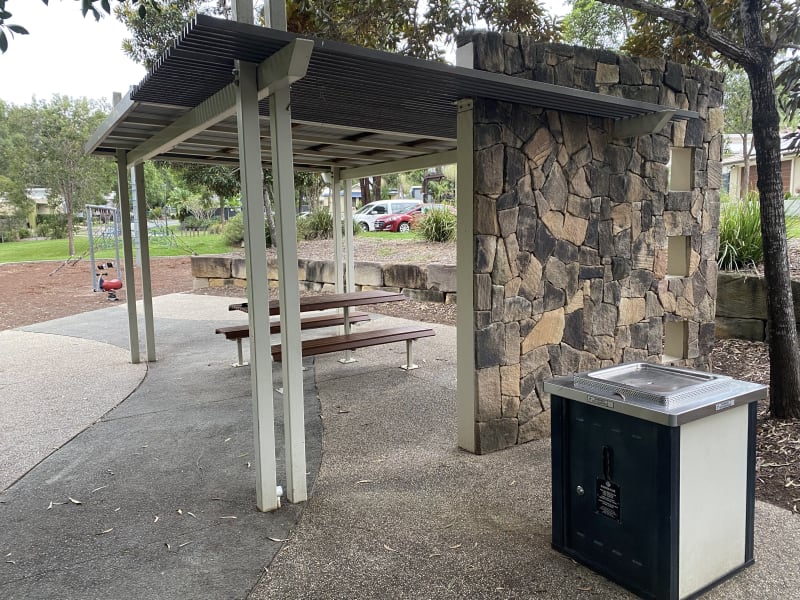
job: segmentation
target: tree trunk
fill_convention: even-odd
[[[381,176],[376,176],[372,178],[373,196],[375,200],[381,200],[382,198],[381,192],[382,182]]]
[[[750,157],[752,149],[748,134],[742,134],[742,143],[743,168],[740,186],[740,198],[746,199],[750,188],[749,178],[750,174]]]
[[[67,220],[66,227],[67,225],[68,247],[69,256],[73,256],[75,254],[74,233],[73,227],[74,223],[73,204],[72,194],[71,190],[65,189],[64,196],[64,208]]]
[[[361,207],[367,204],[371,201],[370,198],[371,196],[370,191],[369,178],[361,178],[359,181],[360,185],[361,195]]]
[[[788,259],[786,229],[781,180],[779,119],[772,68],[772,57],[762,50],[757,61],[745,66],[749,79],[753,105],[753,139],[756,152],[757,186],[759,192],[766,292],[769,323],[768,327],[770,366],[770,413],[772,417],[781,418],[800,417],[800,357]]]

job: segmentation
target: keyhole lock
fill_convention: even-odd
[[[582,486],[578,485],[576,488],[576,492],[578,496],[583,496],[585,492],[584,488]]]

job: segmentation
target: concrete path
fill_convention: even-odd
[[[406,360],[403,343],[357,352],[358,362],[341,366],[333,355],[318,357],[305,376],[307,444],[312,500],[265,515],[254,510],[249,370],[230,368],[236,347],[212,332],[222,322],[244,322],[243,315],[226,311],[231,299],[179,294],[155,299],[158,362],[150,364],[143,380],[138,366],[101,402],[83,386],[89,378],[73,364],[113,364],[128,372],[119,348],[127,347],[127,326],[122,305],[17,330],[1,337],[6,373],[22,374],[0,379],[3,427],[16,435],[2,442],[25,461],[4,466],[5,478],[22,477],[0,495],[0,595],[3,599],[226,598],[274,599],[407,598],[514,598],[617,599],[633,597],[612,583],[550,549],[550,442],[535,442],[487,456],[473,456],[456,449],[455,409],[456,343],[454,327],[436,326],[437,335],[415,344],[415,357],[422,368],[408,373],[396,368]],[[711,599],[779,599],[800,597],[800,522],[796,515],[763,503],[756,503],[756,564],[703,597]],[[55,380],[56,392],[37,393],[25,369],[8,365],[35,360],[18,345],[54,344],[47,360],[54,373],[59,360],[66,375]],[[92,407],[70,418],[75,432],[45,431],[33,445],[23,432],[36,430],[39,410],[61,421],[56,409],[81,405],[85,396]],[[383,327],[403,320],[377,316],[367,327]],[[277,440],[282,440],[280,397],[276,400]],[[47,406],[28,406],[28,397]],[[36,463],[54,445],[59,449]]]
[[[550,548],[551,501],[550,450],[549,440],[531,443],[490,455],[476,456],[457,450],[455,416],[456,346],[455,327],[436,326],[437,336],[420,341],[417,354],[424,368],[408,373],[387,366],[402,363],[402,347],[380,346],[346,372],[329,355],[316,359],[317,381],[325,426],[322,467],[300,524],[249,598],[256,600],[292,598],[323,599],[359,598],[470,599],[532,598],[555,599],[621,599],[635,596]],[[800,598],[800,518],[786,511],[758,501],[756,512],[756,564],[702,597],[715,600]]]
[[[115,307],[12,331],[8,343],[44,338],[71,352],[52,353],[45,361],[53,371],[71,374],[55,382],[47,415],[61,406],[79,406],[87,394],[83,375],[74,376],[75,353],[95,370],[106,372],[116,396],[108,401],[112,407],[121,397],[126,400],[103,415],[103,407],[72,417],[74,428],[87,428],[71,439],[56,431],[40,445],[44,448],[61,446],[0,495],[0,598],[9,599],[245,598],[302,513],[303,505],[286,505],[276,513],[264,514],[256,511],[249,370],[230,368],[236,347],[213,333],[219,322],[231,319],[226,307],[231,299],[189,295],[155,298],[158,361],[149,365],[146,377],[129,396],[130,383],[115,390],[112,367],[119,366],[118,348],[110,349],[107,343],[127,345],[127,326],[124,307]],[[319,410],[310,370],[306,379],[306,419],[310,485],[319,467],[321,430]],[[4,412],[2,422],[18,433],[17,442],[38,425],[30,419],[24,421]],[[30,397],[41,403],[38,393],[23,393],[17,378],[11,403],[24,406]],[[282,440],[282,401],[276,397],[277,439]],[[22,356],[15,351],[5,356],[8,363]],[[40,411],[39,405],[25,408],[26,415]],[[280,474],[283,468],[282,451],[278,456]],[[33,391],[37,380],[29,378]]]

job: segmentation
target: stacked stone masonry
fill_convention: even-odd
[[[549,377],[631,361],[665,362],[707,370],[713,342],[716,293],[723,84],[720,74],[654,59],[632,58],[565,45],[537,44],[515,34],[476,33],[472,38],[474,68],[698,112],[700,119],[667,123],[661,132],[615,140],[610,120],[484,99],[474,101],[474,311],[478,451],[484,453],[549,435],[549,401],[541,383]],[[672,147],[691,148],[691,189],[670,192],[668,172]],[[668,236],[687,236],[687,276],[668,274]],[[665,323],[684,321],[688,339],[678,341],[682,356],[665,357]]]
[[[354,285],[356,290],[367,290],[376,289],[401,292],[413,300],[443,302],[450,304],[456,303],[456,266],[432,263],[425,266],[407,264],[386,264],[367,262],[356,262],[354,266]],[[235,287],[246,288],[247,283],[245,258],[225,256],[197,256],[191,258],[191,266],[195,289],[210,287]],[[298,259],[299,286],[301,290],[331,292],[335,290],[335,262],[329,261]],[[270,258],[267,265],[268,285],[273,288],[278,287],[278,269],[276,259]]]

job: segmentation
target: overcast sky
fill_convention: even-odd
[[[19,104],[28,103],[34,95],[39,99],[48,99],[55,93],[76,97],[83,96],[96,99],[105,98],[110,102],[113,91],[118,91],[124,94],[130,86],[139,82],[145,73],[145,69],[126,57],[121,50],[121,40],[128,34],[124,26],[110,16],[97,22],[89,15],[85,20],[81,15],[78,2],[71,0],[51,0],[49,7],[40,0],[7,0],[6,9],[14,15],[8,22],[23,25],[31,35],[16,36],[10,41],[8,51],[0,56],[0,98],[8,102]]]
[[[40,0],[7,0],[6,9],[14,15],[9,23],[25,26],[31,35],[15,36],[10,42],[8,51],[0,56],[0,99],[16,104],[26,104],[34,97],[47,100],[55,93],[74,97],[105,98],[110,103],[113,92],[127,93],[129,87],[139,82],[145,74],[145,70],[125,56],[121,49],[121,40],[128,35],[125,27],[111,16],[97,22],[89,15],[85,20],[81,15],[78,2],[71,0],[51,0],[49,7]],[[562,0],[545,0],[544,5],[560,14],[566,13]]]

